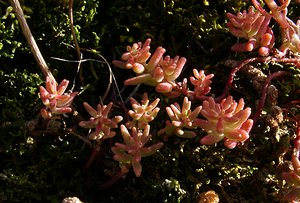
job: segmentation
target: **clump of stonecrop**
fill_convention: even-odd
[[[124,85],[134,85],[143,84],[155,87],[156,92],[170,98],[179,98],[183,96],[182,107],[176,102],[165,108],[170,120],[166,120],[166,126],[158,131],[159,135],[176,135],[182,138],[195,138],[199,131],[203,130],[208,134],[200,139],[200,143],[206,145],[212,145],[224,139],[224,146],[230,149],[235,148],[238,144],[242,144],[247,140],[254,121],[249,118],[252,110],[248,107],[244,109],[245,104],[242,97],[237,103],[227,92],[217,99],[207,95],[211,92],[213,74],[205,75],[203,70],[194,69],[189,81],[185,78],[181,81],[177,81],[186,63],[186,58],[178,56],[164,56],[166,50],[162,47],[158,47],[152,55],[150,48],[151,39],[147,39],[144,43],[139,42],[127,47],[127,51],[121,56],[121,60],[114,60],[113,64],[120,68],[133,70],[135,76],[124,81]],[[282,39],[282,44],[275,56],[284,56],[288,50],[298,53],[300,47],[299,34],[299,22],[296,24],[286,17],[289,1],[282,1],[280,6],[274,1],[265,1],[271,12],[267,12],[257,1],[253,0],[253,7],[237,15],[227,14],[229,20],[228,25],[230,32],[239,38],[245,38],[248,42],[235,44],[231,49],[235,51],[252,51],[257,49],[260,56],[265,57],[274,52],[275,36],[269,24],[272,18],[281,25]],[[117,143],[111,148],[114,155],[114,159],[119,161],[121,170],[127,172],[131,166],[135,174],[138,178],[142,172],[141,158],[153,154],[163,146],[162,142],[146,146],[151,139],[150,130],[151,122],[156,118],[160,110],[158,106],[160,99],[158,98],[150,102],[146,93],[140,103],[133,98],[129,98],[133,109],[127,112],[131,119],[119,127],[124,143]],[[112,103],[105,105],[98,104],[97,110],[92,108],[88,103],[84,102],[84,106],[91,116],[90,120],[80,122],[79,126],[86,128],[95,128],[95,131],[89,134],[89,138],[97,141],[115,136],[118,125],[122,120],[122,116],[109,117],[109,113],[112,107]],[[64,93],[68,84],[68,80],[63,80],[61,84],[57,86],[56,82],[46,78],[46,88],[40,87],[41,98],[45,106],[41,113],[44,118],[51,118],[52,114],[59,114],[68,113],[72,111],[70,106],[77,92]],[[231,73],[232,80],[236,72]],[[230,80],[226,85],[231,84]]]
[[[295,23],[287,17],[288,11],[287,7],[289,6],[291,0],[283,0],[279,1],[271,0],[264,0],[265,5],[269,8],[269,12],[265,10],[260,2],[256,0],[252,0],[253,6],[249,7],[248,11],[239,12],[236,16],[230,13],[227,13],[227,17],[229,21],[227,25],[230,31],[234,36],[246,39],[248,41],[244,43],[238,43],[232,46],[233,51],[241,52],[252,51],[258,48],[259,55],[264,56],[268,56],[272,51],[276,51],[273,49],[275,42],[275,38],[274,33],[270,24],[272,18],[277,22],[280,27],[281,37],[281,45],[279,49],[275,53],[281,55],[279,56],[284,56],[287,52],[289,50],[295,53],[299,53],[300,49],[300,35],[299,31],[300,27],[300,22],[299,20]]]
[[[172,60],[170,56],[162,57],[166,50],[162,47],[158,47],[151,58],[150,50],[150,38],[144,44],[139,42],[127,47],[127,51],[122,55],[121,60],[114,60],[113,64],[120,68],[131,69],[137,74],[135,77],[127,79],[123,84],[128,85],[147,84],[145,85],[155,86],[155,90],[159,93],[164,93],[166,97],[175,98],[184,95],[182,107],[177,103],[171,104],[170,107],[166,107],[166,111],[171,120],[166,120],[166,127],[158,131],[159,135],[165,134],[169,136],[173,134],[183,138],[192,138],[197,135],[196,130],[200,128],[204,129],[209,134],[201,139],[201,144],[214,144],[225,138],[225,146],[231,149],[235,147],[238,143],[244,143],[249,137],[249,133],[252,127],[253,121],[249,117],[251,113],[251,108],[244,109],[244,102],[242,98],[237,104],[232,97],[222,100],[220,104],[216,103],[212,97],[205,96],[211,91],[211,80],[214,76],[213,74],[205,75],[203,70],[193,69],[194,76],[189,77],[194,90],[190,90],[186,78],[181,82],[176,82],[187,59],[177,56]],[[200,104],[193,110],[191,110],[192,105],[191,100],[195,100],[203,101],[203,108]],[[198,118],[200,113],[208,120]],[[135,113],[135,118],[144,115]],[[132,100],[135,106],[139,106],[136,101]],[[144,108],[139,107],[142,114]],[[129,115],[134,116],[131,110]],[[175,73],[176,77],[173,77]]]
[[[44,119],[49,119],[54,115],[58,115],[72,112],[71,104],[74,98],[78,93],[77,92],[65,93],[66,90],[69,83],[69,81],[65,79],[58,85],[56,84],[58,83],[49,77],[46,77],[46,88],[42,86],[40,86],[40,97],[45,107],[41,109],[41,114]]]
[[[89,135],[89,139],[99,141],[101,141],[105,139],[114,137],[116,134],[116,132],[112,130],[118,127],[118,123],[122,121],[124,117],[120,116],[115,116],[112,118],[108,117],[113,104],[111,101],[108,105],[103,105],[99,104],[97,105],[97,109],[95,109],[88,104],[88,103],[84,102],[83,104],[86,110],[90,115],[91,116],[89,120],[87,121],[81,121],[79,124],[80,127],[87,128],[95,128],[95,131],[90,133]]]

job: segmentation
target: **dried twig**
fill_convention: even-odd
[[[27,23],[23,12],[19,2],[18,0],[10,0],[10,2],[13,8],[19,22],[24,35],[36,60],[43,73],[45,77],[49,76],[51,80],[56,81],[45,61],[41,53],[33,36]]]

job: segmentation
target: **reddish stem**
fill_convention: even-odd
[[[253,62],[260,62],[267,63],[271,62],[276,63],[284,63],[289,64],[296,65],[300,64],[300,58],[276,58],[276,56],[271,56],[267,57],[256,57],[244,60],[239,65],[232,69],[232,70],[227,81],[223,92],[220,96],[215,98],[215,101],[218,102],[220,101],[229,95],[229,91],[233,83],[234,79],[235,76],[238,71],[246,65]]]
[[[254,115],[252,119],[253,119],[253,126],[256,123],[261,113],[264,106],[268,91],[269,85],[270,87],[271,80],[276,78],[281,77],[287,74],[289,74],[285,71],[279,71],[274,73],[273,73],[268,76],[265,82],[262,92],[261,97],[259,103],[257,107],[256,113]]]
[[[299,115],[297,116],[296,117],[296,137],[294,141],[294,146],[296,158],[297,156],[299,159],[300,146],[300,115]]]
[[[118,171],[114,176],[113,175],[111,179],[104,183],[100,185],[100,189],[105,189],[112,186],[115,183],[122,177],[126,174],[127,174],[129,170],[126,168],[122,168],[124,169],[120,169],[120,171]]]
[[[218,102],[220,101],[229,95],[229,91],[233,83],[234,79],[235,76],[238,71],[246,65],[252,62],[266,62],[271,60],[271,57],[256,57],[248,59],[247,59],[243,61],[237,66],[232,69],[228,79],[225,86],[223,93],[218,97],[215,98],[215,101]]]
[[[100,145],[102,144],[97,143],[97,144],[93,150],[92,154],[91,155],[86,163],[84,168],[87,169],[89,169],[94,162],[97,156],[99,155],[100,151]]]

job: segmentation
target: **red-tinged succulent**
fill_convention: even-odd
[[[211,80],[214,76],[214,74],[205,75],[203,70],[197,71],[199,70],[193,69],[193,74],[195,75],[190,77],[190,82],[194,85],[194,89],[192,97],[194,98],[192,99],[200,99],[204,96],[210,92],[211,88],[210,86],[212,82]]]
[[[127,69],[131,69],[137,74],[135,77],[125,80],[124,85],[132,85],[145,84],[151,86],[155,86],[157,92],[162,93],[170,93],[175,85],[175,80],[179,77],[186,62],[186,59],[183,57],[176,56],[172,59],[170,56],[162,57],[166,51],[163,47],[158,47],[155,51],[152,56],[149,51],[151,39],[147,39],[143,45],[141,42],[133,44],[133,46],[126,49],[129,51],[122,55],[121,60],[114,60],[113,64],[118,67]]]
[[[300,51],[300,23],[299,19],[296,24],[290,19],[287,17],[288,11],[287,7],[288,7],[291,1],[289,0],[283,0],[279,1],[271,0],[264,0],[264,2],[268,7],[270,11],[268,13],[257,0],[252,0],[252,2],[256,9],[265,16],[267,17],[271,17],[280,25],[281,29],[282,44],[280,48],[280,50],[283,54],[283,55],[289,50],[295,53],[299,53]]]
[[[73,110],[70,106],[74,98],[78,93],[77,92],[65,93],[67,87],[69,83],[69,81],[65,79],[64,79],[58,86],[56,81],[51,80],[49,76],[46,79],[46,89],[42,86],[40,86],[40,97],[42,101],[45,106],[45,108],[41,109],[41,114],[44,119],[48,119],[52,117],[53,115],[58,114],[70,113]]]
[[[149,134],[150,130],[150,126],[148,125],[142,130],[140,130],[135,127],[132,128],[130,134],[125,125],[121,125],[120,127],[124,143],[115,143],[115,145],[112,149],[114,156],[113,158],[118,161],[119,161],[121,168],[128,167],[128,168],[132,166],[136,177],[140,177],[142,170],[142,166],[140,162],[142,158],[153,154],[157,151],[163,146],[162,142],[157,143],[147,147],[145,146],[150,139],[151,139],[151,135]]]
[[[80,127],[87,128],[95,128],[95,131],[89,134],[89,139],[100,141],[115,136],[116,132],[111,129],[118,128],[118,123],[123,120],[122,116],[116,116],[112,118],[109,118],[109,114],[112,107],[112,102],[107,105],[103,105],[99,104],[97,106],[97,110],[91,107],[88,103],[84,102],[83,104],[88,113],[92,116],[91,117],[88,121],[81,121],[79,124]]]
[[[183,82],[176,82],[176,86],[174,86],[172,91],[164,94],[166,96],[169,98],[175,98],[180,96],[183,95],[190,97],[193,93],[193,92],[189,90],[188,86],[188,82],[187,78],[185,78],[181,81]]]
[[[157,107],[158,104],[160,100],[159,98],[156,98],[151,104],[148,98],[148,94],[146,93],[144,93],[141,103],[141,104],[134,99],[135,98],[130,98],[131,103],[133,110],[129,110],[128,113],[132,118],[133,120],[127,123],[127,127],[138,127],[139,129],[143,129],[147,126],[149,122],[153,121],[157,115],[160,109],[161,108]]]
[[[263,56],[269,55],[270,49],[273,47],[275,39],[272,29],[268,26],[272,16],[266,15],[261,14],[258,10],[257,12],[252,5],[247,11],[240,12],[236,15],[230,14],[232,13],[227,13],[227,18],[230,20],[227,24],[229,30],[234,36],[246,39],[249,42],[243,43],[238,43],[232,46],[231,48],[233,51],[244,52],[248,51],[249,52],[259,47],[258,53]]]
[[[170,56],[166,56],[161,62],[159,67],[158,65],[154,71],[155,75],[155,79],[160,83],[156,85],[156,91],[160,93],[166,93],[171,92],[174,86],[176,85],[175,80],[179,77],[186,62],[186,58],[177,56],[173,58],[175,59],[170,58]]]
[[[294,202],[298,202],[300,199],[300,159],[299,161],[300,153],[300,115],[298,118],[297,116],[296,138],[294,141],[294,151],[292,155],[292,170],[291,170],[287,172],[283,172],[282,175],[283,179],[287,182],[289,187],[287,191],[285,191],[283,198],[285,201]]]
[[[121,68],[131,69],[136,73],[141,73],[145,71],[145,70],[144,66],[151,55],[150,51],[150,46],[151,40],[149,39],[147,39],[143,45],[141,42],[135,43],[131,46],[127,46],[127,52],[122,55],[121,57],[122,61],[126,61],[124,62],[118,61],[114,61],[114,64]]]
[[[244,109],[244,102],[241,98],[238,103],[234,101],[232,97],[230,96],[224,99],[220,103],[215,103],[214,99],[211,97],[203,102],[201,113],[207,120],[202,119],[198,119],[194,122],[197,126],[203,128],[208,134],[200,140],[201,144],[210,145],[218,142],[224,138],[224,145],[231,149],[235,147],[238,143],[244,143],[249,137],[249,133],[252,127],[253,123],[252,119],[248,119],[251,113],[251,109],[249,108]]]
[[[166,110],[171,120],[166,122],[166,127],[163,129],[159,131],[159,135],[164,133],[168,135],[176,134],[177,136],[185,138],[192,138],[196,136],[196,134],[193,130],[197,128],[198,127],[194,124],[201,110],[201,106],[196,107],[192,112],[191,107],[191,101],[188,100],[188,97],[184,97],[182,107],[177,103],[171,104],[170,107],[166,107]]]

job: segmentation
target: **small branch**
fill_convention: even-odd
[[[229,91],[233,83],[234,79],[235,76],[238,71],[246,65],[252,62],[265,62],[270,60],[270,57],[265,58],[265,57],[256,57],[248,59],[247,59],[241,62],[239,65],[232,69],[231,74],[230,72],[229,78],[228,78],[223,92],[219,97],[215,98],[215,101],[221,101],[221,100],[229,95]]]
[[[121,168],[120,171],[117,172],[111,179],[104,183],[100,185],[99,189],[101,190],[106,189],[110,187],[114,184],[121,178],[126,174],[127,174],[129,170],[127,169],[129,168]]]
[[[81,60],[81,54],[80,49],[76,35],[74,27],[73,14],[73,0],[69,0],[69,11],[70,25],[71,31],[73,38],[74,42],[77,55],[78,60]]]
[[[19,2],[18,0],[10,0],[10,2],[14,10],[21,27],[22,30],[25,37],[36,60],[41,70],[45,77],[47,77],[48,76],[51,80],[56,81],[45,61],[39,49],[33,36],[27,23],[23,12]]]
[[[233,68],[226,83],[223,93],[219,96],[215,98],[215,100],[216,102],[221,101],[221,100],[229,95],[230,87],[231,89],[234,79],[234,78],[237,72],[246,65],[250,63],[255,62],[270,63],[268,62],[275,63],[280,63],[291,64],[297,66],[300,62],[300,58],[276,58],[276,56],[271,56],[267,57],[256,57],[244,60],[240,64]]]
[[[91,155],[86,163],[84,168],[85,170],[90,169],[90,168],[96,159],[97,157],[100,153],[101,147],[100,147],[102,142],[98,142],[94,148]]]
[[[279,71],[274,73],[273,73],[268,76],[265,82],[262,92],[261,97],[259,103],[257,107],[256,113],[254,115],[252,119],[253,119],[253,125],[255,125],[257,121],[261,114],[262,110],[264,106],[268,91],[269,85],[270,87],[271,80],[276,78],[281,77],[287,74],[289,74],[285,71]]]

